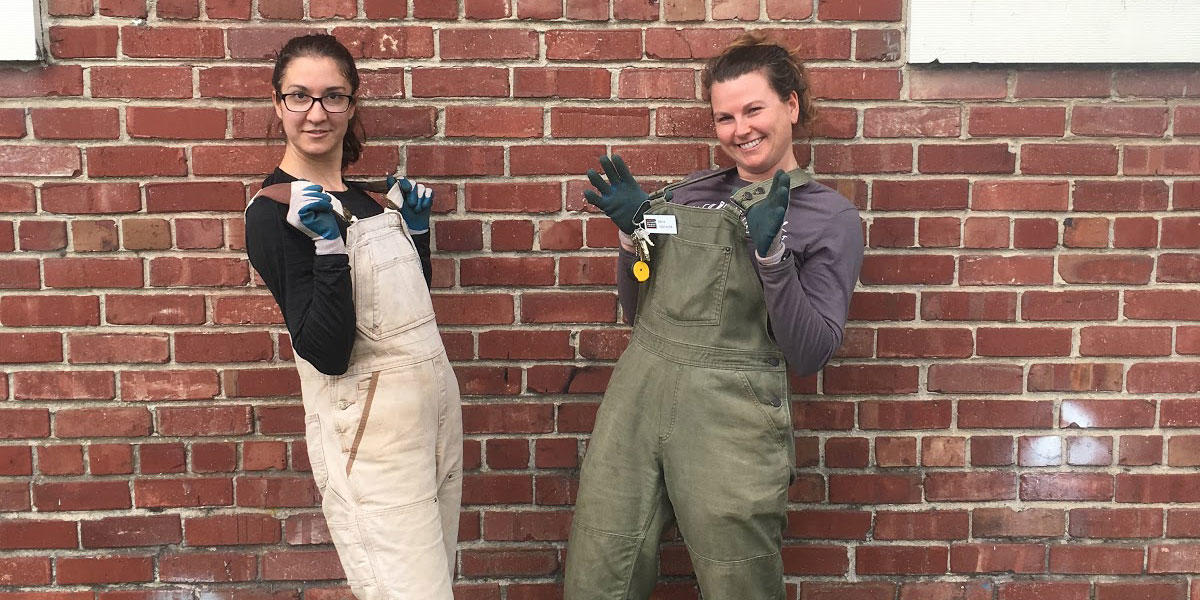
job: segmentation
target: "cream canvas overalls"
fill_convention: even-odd
[[[462,485],[462,429],[459,390],[440,337],[416,250],[400,213],[387,209],[381,214],[352,222],[346,232],[357,326],[348,372],[339,376],[324,375],[297,354],[305,416],[307,449],[315,481],[322,495],[322,509],[350,587],[358,600],[451,600]],[[275,198],[281,196],[270,187],[259,193]]]
[[[665,527],[675,520],[685,541],[705,600],[781,600],[784,596],[781,551],[788,488],[795,460],[785,359],[768,331],[767,312],[741,212],[765,196],[765,186],[758,184],[734,192],[742,207],[701,208],[654,200],[646,214],[676,216],[678,235],[654,235],[649,280],[641,285],[632,341],[619,359],[602,402],[586,455],[568,550],[565,595],[566,600],[648,599],[657,579],[659,539]],[[792,189],[808,179],[803,173],[792,176]]]

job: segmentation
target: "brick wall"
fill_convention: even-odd
[[[244,260],[240,210],[281,154],[268,97],[269,54],[295,33],[331,30],[361,56],[363,112],[371,142],[354,173],[379,177],[398,164],[437,189],[435,306],[465,397],[467,471],[459,569],[460,598],[524,600],[556,598],[579,461],[601,391],[629,335],[618,319],[613,283],[615,229],[582,202],[583,173],[601,153],[618,151],[650,185],[720,162],[694,67],[744,28],[769,29],[802,48],[823,110],[800,159],[862,208],[869,246],[843,349],[822,375],[795,381],[794,410],[800,477],[792,489],[785,557],[790,599],[1085,600],[1200,598],[1200,325],[1200,68],[1193,66],[908,67],[903,61],[903,0],[428,0],[43,0],[50,57],[44,65],[0,69],[0,387],[0,599],[326,599],[347,597],[308,472],[291,350],[277,310]],[[695,598],[685,551],[676,539],[664,548],[662,598]]]

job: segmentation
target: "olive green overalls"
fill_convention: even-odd
[[[741,212],[765,196],[769,181],[737,190],[734,196],[743,208],[727,203],[718,210],[686,206],[659,199],[652,202],[647,214],[676,216],[678,235],[654,235],[649,279],[641,288],[631,343],[618,362],[600,408],[584,462],[567,557],[565,599],[648,599],[657,579],[659,539],[664,528],[676,520],[690,555],[705,600],[778,600],[784,597],[781,551],[788,488],[795,460],[785,359],[769,333],[767,312]],[[793,172],[792,189],[808,181],[806,172]]]

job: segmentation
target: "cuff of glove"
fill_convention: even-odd
[[[427,234],[430,230],[428,225],[421,229],[416,228],[410,225],[409,228],[409,233],[412,235],[416,235]]]
[[[322,238],[314,241],[316,255],[348,254],[348,252],[343,239],[339,236],[333,239],[326,239]]]
[[[761,265],[771,265],[778,264],[783,258],[787,248],[782,243],[777,243],[772,245],[771,249],[765,257],[758,254],[757,249],[755,252],[756,258]]]

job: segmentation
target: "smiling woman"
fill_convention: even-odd
[[[862,263],[863,243],[857,208],[833,190],[812,180],[792,153],[794,134],[813,115],[801,63],[788,50],[757,35],[744,36],[709,63],[703,75],[705,95],[710,101],[718,142],[735,167],[698,173],[651,196],[643,192],[619,155],[600,159],[607,179],[593,170],[585,197],[609,216],[619,228],[618,292],[624,313],[633,324],[632,340],[617,364],[597,417],[583,466],[567,556],[566,600],[647,599],[657,577],[657,544],[663,529],[675,521],[689,550],[704,599],[777,600],[784,598],[781,548],[788,488],[793,476],[794,450],[787,370],[804,376],[819,370],[840,346],[850,299]]]
[[[433,196],[424,186],[396,177],[388,187],[389,209],[343,178],[343,169],[361,156],[362,140],[357,129],[358,72],[350,53],[331,35],[293,37],[281,50],[274,69],[272,101],[286,139],[284,158],[246,209],[246,248],[250,259],[282,311],[295,352],[305,413],[306,447],[326,520],[350,587],[358,600],[407,599],[451,600],[461,492],[462,430],[458,386],[438,333],[429,292],[429,215]]]

